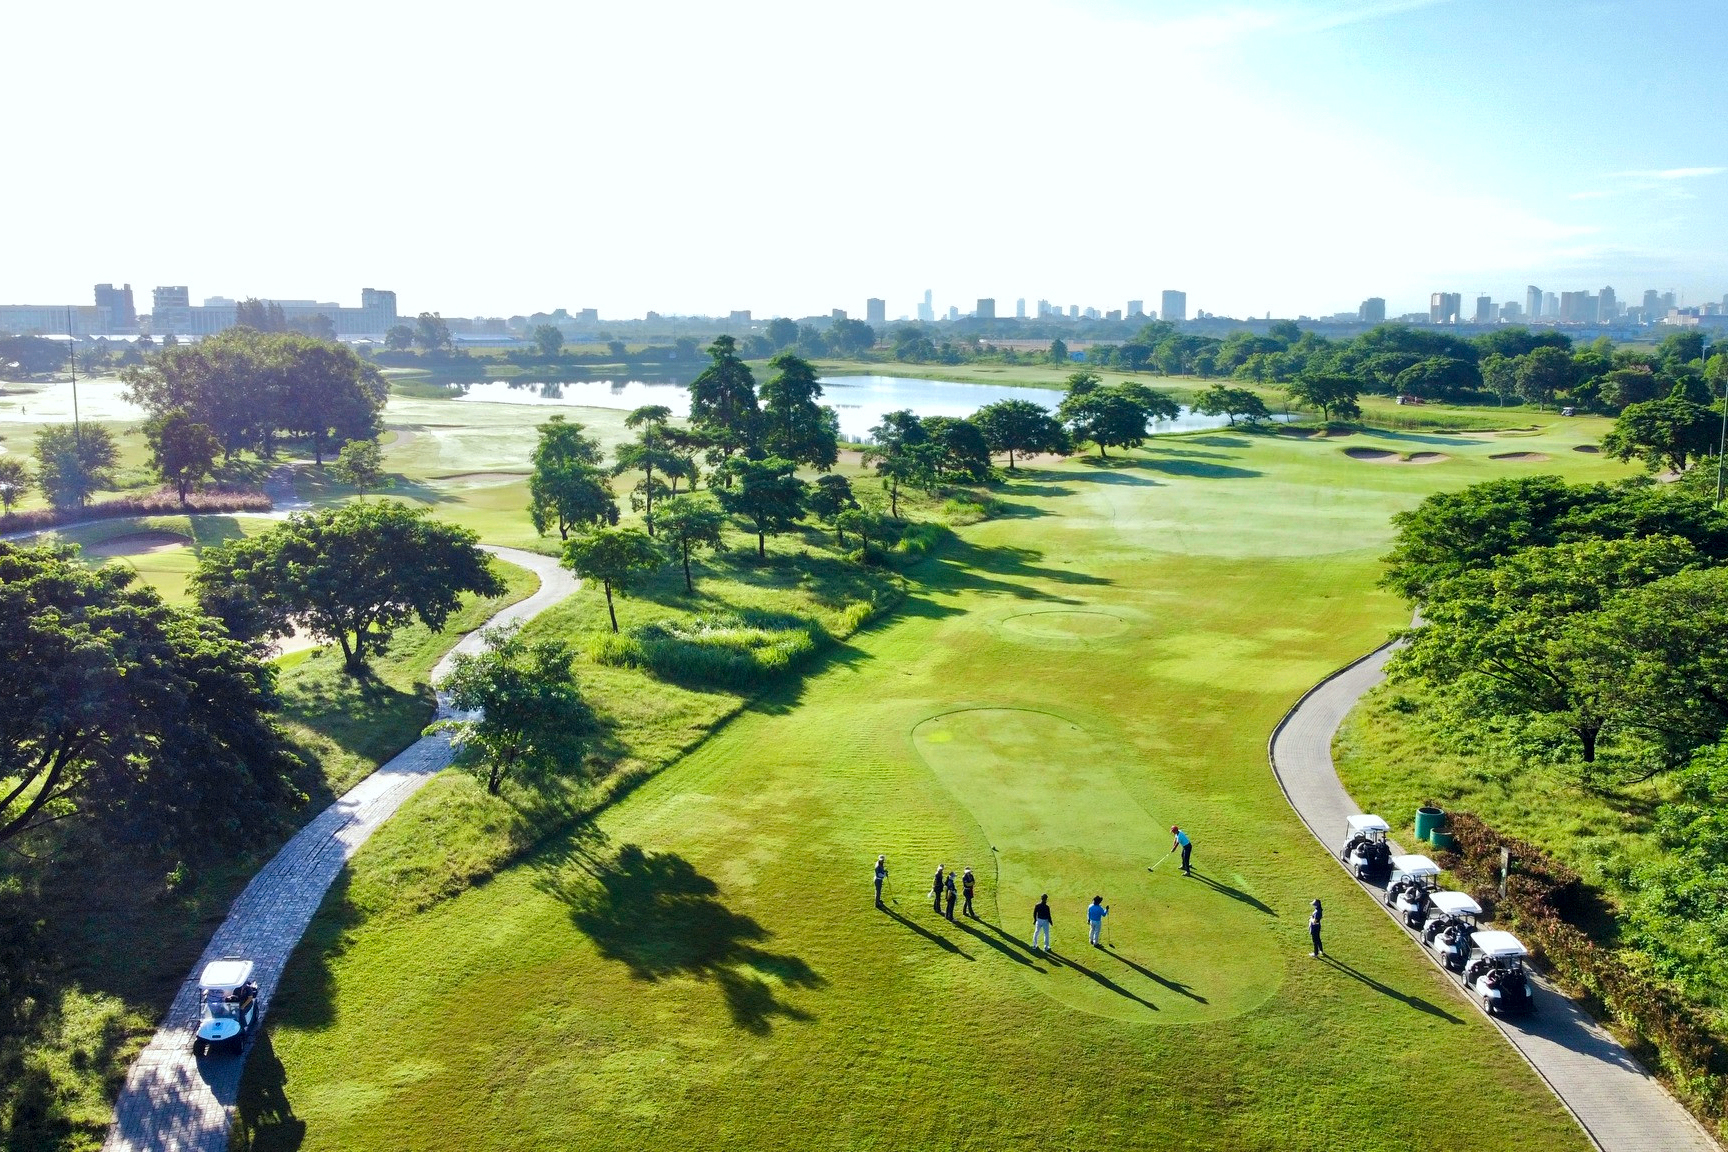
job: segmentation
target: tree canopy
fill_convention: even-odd
[[[71,425],[51,425],[41,428],[36,435],[35,454],[37,462],[36,481],[44,496],[57,508],[80,508],[87,504],[95,491],[113,484],[113,470],[118,464],[118,447],[107,427],[97,424],[85,424],[78,427]]]
[[[838,460],[839,423],[836,411],[817,403],[824,393],[814,368],[809,362],[790,352],[781,352],[769,362],[776,373],[761,385],[761,441],[764,452],[824,471],[831,469]]]
[[[207,612],[223,620],[235,636],[247,639],[285,636],[297,625],[340,645],[350,672],[362,670],[368,648],[381,648],[394,630],[416,618],[430,628],[440,629],[466,593],[493,597],[504,590],[474,532],[435,520],[428,512],[393,501],[360,502],[288,517],[283,523],[255,537],[234,540],[204,551],[190,585]]]
[[[558,640],[525,641],[514,629],[500,627],[487,630],[481,652],[457,654],[449,675],[437,686],[461,717],[441,722],[437,727],[452,734],[457,766],[476,776],[491,795],[498,795],[507,780],[537,783],[559,778],[579,778],[583,771],[589,713],[572,673],[573,653]]]
[[[753,374],[737,353],[734,337],[723,335],[716,338],[708,350],[711,361],[689,386],[691,423],[709,437],[719,458],[754,448],[759,442],[761,417]]]
[[[1068,440],[1060,422],[1043,406],[1029,400],[1007,399],[981,407],[970,419],[980,429],[991,452],[1008,454],[1010,471],[1015,469],[1015,456],[1039,453],[1065,453],[1069,448]]]
[[[174,485],[182,504],[186,503],[190,489],[211,474],[220,451],[220,442],[207,426],[197,422],[185,409],[175,408],[153,416],[145,421],[143,429],[150,452],[152,465],[166,482]]]
[[[651,537],[637,529],[600,527],[585,532],[565,543],[563,564],[584,579],[602,583],[612,632],[619,632],[613,599],[614,591],[621,595],[640,579],[658,569],[665,561],[665,557]]]
[[[711,494],[685,493],[664,500],[652,517],[665,544],[676,551],[681,561],[687,592],[694,592],[690,565],[693,551],[700,548],[719,549],[722,543],[721,532],[724,518],[722,511]]]
[[[586,526],[616,524],[620,515],[609,482],[599,468],[603,454],[597,441],[584,434],[583,426],[559,415],[538,426],[538,441],[532,456],[532,470],[529,480],[530,516],[537,533],[544,536],[550,527],[556,526],[561,538],[567,540],[572,529]]]
[[[796,476],[796,466],[792,461],[772,456],[759,460],[737,457],[726,462],[721,471],[734,483],[713,490],[726,512],[749,520],[758,537],[758,557],[765,558],[765,537],[770,534],[777,535],[791,528],[804,514],[805,483]]]

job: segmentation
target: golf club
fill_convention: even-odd
[[[1105,905],[1106,916],[1103,923],[1104,933],[1104,943],[1107,950],[1113,947],[1112,940],[1111,926],[1108,916],[1110,909],[1110,905]]]
[[[885,880],[885,888],[889,901],[897,907],[899,903],[894,892],[894,883],[890,874]]]
[[[1174,853],[1175,849],[1170,850],[1172,851],[1166,853],[1165,857],[1161,858],[1157,863],[1147,869],[1150,872],[1155,872],[1158,867]]]

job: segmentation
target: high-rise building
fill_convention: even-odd
[[[112,284],[99,284],[94,286],[94,301],[97,308],[109,308],[110,328],[116,332],[131,332],[137,329],[137,319],[132,290],[129,283],[117,290]]]
[[[1592,324],[1597,322],[1599,301],[1597,297],[1588,291],[1562,292],[1558,317],[1562,323]]]
[[[597,326],[599,321],[597,308],[581,308],[574,318],[577,324],[587,326]]]
[[[729,313],[728,320],[729,325],[742,325],[747,326],[752,323],[752,312],[748,309],[743,310],[733,310]]]
[[[1547,318],[1559,318],[1559,299],[1554,292],[1544,292],[1542,299],[1542,315]]]
[[[1669,291],[1661,294],[1659,300],[1661,311],[1660,315],[1665,316],[1677,307],[1676,293]]]
[[[1478,324],[1493,324],[1495,317],[1495,303],[1491,296],[1485,295],[1479,295],[1476,301],[1474,322]]]
[[[1526,289],[1526,298],[1525,311],[1528,318],[1534,319],[1542,316],[1543,292],[1539,287],[1530,284]]]
[[[1384,322],[1386,317],[1386,304],[1384,298],[1373,297],[1362,300],[1358,310],[1358,319],[1362,322],[1372,324],[1379,324]]]
[[[1082,313],[1082,317],[1089,320],[1095,320],[1100,318],[1099,310],[1094,307],[1088,306]]]
[[[1025,298],[1017,298],[1016,303],[1016,319],[1026,319],[1026,302]]]
[[[848,319],[846,310],[838,308],[831,309],[831,321],[842,321]]]
[[[995,320],[995,298],[978,298],[976,304],[975,315],[977,319]]]
[[[1119,309],[1106,311],[1103,318],[1108,321],[1120,321],[1122,318],[1122,311]]]
[[[1160,314],[1161,318],[1172,323],[1181,323],[1187,319],[1186,291],[1170,290],[1163,290],[1161,297],[1161,303]]]
[[[1052,307],[1050,303],[1047,299],[1038,299],[1036,306],[1036,317],[1040,319],[1045,319],[1050,317],[1053,313]]]
[[[1643,294],[1642,308],[1647,322],[1655,319],[1663,314],[1660,294],[1655,289],[1646,289]]]
[[[1500,313],[1500,319],[1504,322],[1516,322],[1523,318],[1523,307],[1515,301],[1508,301],[1501,306]]]
[[[1598,319],[1602,322],[1609,322],[1619,317],[1621,310],[1615,291],[1611,286],[1604,286],[1599,294]]]
[[[1436,292],[1431,294],[1429,314],[1430,324],[1453,324],[1461,321],[1461,293]]]
[[[1129,300],[1127,303],[1127,316],[1131,319],[1144,317],[1144,300]]]
[[[926,289],[922,302],[918,305],[917,310],[918,320],[925,322],[933,322],[935,318],[933,307],[933,296],[931,290]]]
[[[1070,304],[1068,310],[1069,319],[1080,319],[1080,307],[1076,304]]]
[[[880,298],[868,298],[867,303],[867,323],[873,326],[880,326],[885,324],[886,310],[885,301]]]

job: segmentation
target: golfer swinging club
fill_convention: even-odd
[[[1110,911],[1103,903],[1102,895],[1097,895],[1087,910],[1087,916],[1089,923],[1089,939],[1092,946],[1098,947],[1104,918]]]
[[[1171,829],[1174,839],[1171,851],[1181,848],[1181,870],[1184,875],[1191,875],[1190,861],[1192,846],[1190,838],[1182,831],[1178,825],[1172,825]]]
[[[885,861],[885,855],[879,855],[874,870],[875,904],[878,908],[883,907],[882,895],[884,883],[888,875],[888,871]]]

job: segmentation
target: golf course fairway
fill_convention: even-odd
[[[1267,734],[1305,689],[1409,620],[1406,605],[1375,586],[1393,514],[1438,489],[1547,469],[1581,479],[1625,475],[1622,465],[1570,449],[1601,434],[1599,422],[1558,421],[1515,444],[1553,463],[1492,459],[1508,445],[1493,436],[1359,434],[1348,445],[1448,456],[1424,467],[1391,467],[1345,456],[1338,441],[1228,432],[1156,440],[1136,453],[1022,470],[1001,489],[1002,515],[968,528],[910,571],[911,595],[893,615],[838,645],[804,681],[771,691],[596,820],[490,879],[422,910],[366,916],[334,888],[274,999],[269,1032],[249,1058],[236,1141],[257,1149],[1020,1149],[1024,1148],[1586,1150],[1587,1139],[1539,1079],[1313,841],[1284,800],[1266,765]],[[356,877],[399,836],[422,835],[471,783],[458,777],[429,786],[355,858]],[[978,874],[978,921],[937,917],[926,894],[937,863]],[[1031,951],[1031,905],[1048,891],[1055,911],[1055,957]],[[1085,944],[1084,905],[1097,893],[1111,906],[1107,949]],[[1309,957],[1306,911],[1324,899],[1329,961]],[[1194,836],[1194,878],[1166,857],[1173,822]],[[880,852],[892,869],[886,909],[873,907],[869,870]]]

